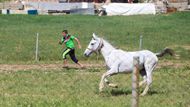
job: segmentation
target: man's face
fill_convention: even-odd
[[[67,34],[64,32],[62,32],[62,35],[65,37]]]

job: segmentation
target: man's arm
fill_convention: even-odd
[[[62,45],[62,48],[64,48],[63,42],[63,38],[60,40],[58,40],[58,44]]]
[[[81,49],[81,45],[79,39],[75,37],[74,39],[76,40],[78,44],[78,48]]]
[[[61,46],[63,44],[64,38],[62,38],[58,40],[58,42]]]
[[[62,43],[59,39],[58,42],[58,44],[62,45]]]

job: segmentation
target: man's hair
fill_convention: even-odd
[[[66,32],[64,33],[68,34],[68,30],[64,30],[61,32]]]

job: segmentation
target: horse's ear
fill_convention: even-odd
[[[96,39],[97,39],[97,37],[95,33],[93,33],[93,38]]]

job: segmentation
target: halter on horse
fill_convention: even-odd
[[[90,56],[91,54],[91,53],[100,51],[103,56],[107,66],[109,67],[108,71],[103,74],[99,85],[99,90],[100,92],[104,90],[103,89],[106,82],[110,87],[115,87],[118,85],[110,83],[107,79],[110,76],[120,73],[129,73],[133,71],[133,56],[139,56],[140,64],[140,73],[143,78],[143,82],[142,80],[139,84],[141,86],[145,84],[146,84],[146,86],[142,94],[140,95],[144,96],[147,93],[152,82],[152,73],[158,62],[158,60],[157,56],[160,57],[167,53],[168,53],[171,55],[173,55],[173,51],[171,49],[167,48],[163,51],[160,53],[156,53],[156,54],[150,51],[146,50],[131,52],[126,52],[122,50],[118,49],[115,49],[113,46],[103,39],[98,37],[93,33],[93,37],[84,53],[85,56]]]

